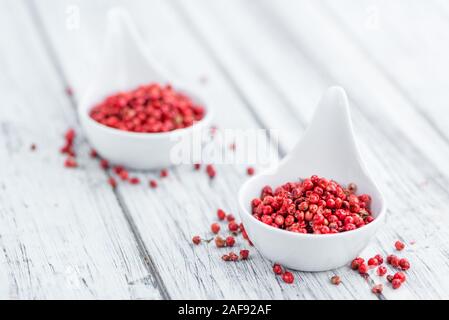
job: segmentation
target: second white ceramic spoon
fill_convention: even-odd
[[[259,251],[269,259],[290,268],[305,271],[322,271],[340,267],[356,257],[359,252],[365,247],[381,225],[384,219],[386,210],[384,198],[371,177],[367,173],[356,144],[349,112],[348,100],[345,91],[339,87],[331,87],[325,93],[306,132],[290,153],[283,159],[275,169],[251,178],[241,188],[239,192],[239,201],[242,221],[251,240]],[[275,187],[290,181],[298,181],[298,178],[306,178],[314,174],[334,180],[344,185],[352,182],[356,183],[359,193],[366,193],[372,196],[372,212],[375,220],[367,225],[355,230],[336,234],[303,234],[291,232],[269,226],[251,216],[251,200],[260,196],[261,189],[266,185]]]

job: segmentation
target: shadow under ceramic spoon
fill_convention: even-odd
[[[138,33],[133,21],[125,10],[118,8],[113,8],[108,13],[107,33],[104,46],[99,65],[88,88],[82,97],[78,109],[80,121],[89,141],[101,156],[113,163],[136,169],[154,169],[166,167],[177,164],[186,159],[180,159],[178,155],[173,153],[176,148],[183,149],[178,145],[193,143],[193,135],[198,134],[209,126],[212,116],[212,112],[204,97],[198,94],[198,89],[169,77],[167,73],[148,52],[141,37]],[[143,133],[124,131],[108,127],[97,122],[90,117],[89,112],[92,107],[108,96],[117,92],[131,90],[141,85],[150,83],[171,84],[177,91],[187,95],[195,102],[205,108],[205,117],[192,126],[167,132],[157,133]],[[189,150],[187,146],[183,148]]]
[[[386,211],[384,198],[373,180],[368,173],[363,162],[356,144],[350,116],[348,100],[345,91],[340,87],[330,87],[323,96],[314,114],[312,121],[303,136],[290,153],[281,161],[277,167],[254,177],[247,181],[241,188],[239,192],[239,201],[241,218],[249,237],[256,247],[266,258],[292,269],[304,271],[323,271],[333,269],[349,263],[353,259],[366,247],[384,220]],[[374,219],[371,223],[356,230],[333,234],[301,234],[271,227],[254,218],[251,213],[251,199],[259,197],[262,189],[265,185],[276,186],[310,176],[314,174],[334,180],[342,184],[356,183],[359,192],[371,195],[372,199],[371,209]]]

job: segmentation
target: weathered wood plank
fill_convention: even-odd
[[[282,11],[280,15],[289,27],[279,28],[279,20],[273,21],[270,14],[262,12],[263,16],[257,16],[258,5],[246,6],[240,2],[217,1],[209,3],[210,11],[205,13],[203,8],[185,6],[200,33],[216,51],[224,66],[241,87],[251,87],[255,76],[262,74],[267,76],[258,79],[267,87],[274,86],[273,92],[284,92],[281,101],[287,100],[287,104],[296,108],[295,112],[298,117],[308,117],[319,93],[330,83],[347,83],[351,97],[355,95],[357,108],[353,108],[356,128],[360,135],[368,167],[373,171],[384,189],[389,201],[390,209],[389,227],[382,231],[377,242],[367,249],[368,253],[392,251],[392,242],[400,236],[407,240],[417,240],[417,245],[411,247],[407,253],[415,267],[409,273],[411,280],[403,290],[393,293],[387,289],[385,295],[390,298],[421,297],[446,297],[448,284],[444,277],[439,277],[426,265],[425,260],[446,267],[447,248],[441,246],[441,242],[447,243],[447,236],[443,234],[432,234],[442,221],[447,221],[444,210],[448,195],[445,189],[441,187],[441,181],[446,179],[428,156],[421,151],[422,145],[415,146],[413,137],[417,134],[409,123],[402,123],[382,105],[374,108],[375,93],[358,84],[357,79],[364,77],[377,88],[389,88],[381,92],[394,92],[395,99],[388,94],[385,98],[394,100],[401,96],[378,76],[378,71],[360,58],[361,69],[347,67],[347,70],[337,70],[331,65],[336,61],[344,61],[348,66],[353,57],[360,55],[342,34],[331,43],[321,43],[320,39],[327,39],[329,30],[339,29],[336,25],[322,18],[319,12],[309,6],[288,7],[285,3],[277,9],[270,8],[267,12]],[[271,110],[270,116],[263,119],[267,126],[278,126],[281,122],[291,134],[290,145],[302,130],[277,117],[277,104],[265,103],[264,107]],[[411,118],[416,119],[425,127],[425,121],[404,102],[402,108],[411,110]],[[409,203],[410,197],[422,205],[418,208]],[[258,100],[264,100],[265,91],[258,91]],[[431,157],[442,157],[438,150],[434,149]],[[312,30],[323,30],[323,35],[317,31],[312,35],[304,35]],[[316,56],[320,57],[319,63],[309,60]],[[439,216],[434,224],[429,216]],[[340,38],[345,40],[342,46],[337,43]],[[285,34],[289,29],[294,30],[292,35]],[[436,287],[431,286],[434,281],[440,284]],[[446,147],[440,137],[439,144]],[[427,215],[419,214],[424,209]],[[292,18],[285,12],[291,12]],[[427,133],[433,128],[427,127]],[[301,89],[300,84],[307,84]],[[336,58],[331,58],[335,52]],[[433,132],[434,137],[439,135]]]
[[[116,198],[107,184],[105,175],[96,164],[86,161],[88,150],[84,142],[76,146],[80,156],[80,168],[75,170],[63,169],[64,158],[58,151],[63,141],[62,135],[69,126],[76,127],[74,115],[61,83],[36,31],[27,8],[19,1],[1,1],[0,6],[0,87],[3,102],[0,110],[0,234],[0,262],[2,271],[0,278],[0,299],[52,299],[120,298],[124,299],[155,298],[161,297],[152,277],[146,269]],[[38,147],[34,152],[29,149],[33,142]]]

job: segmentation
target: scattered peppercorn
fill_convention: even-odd
[[[235,221],[235,218],[233,214],[228,214],[227,217],[226,216],[228,222]]]
[[[239,258],[239,256],[233,252],[230,252],[229,254],[230,260],[234,262],[238,260]]]
[[[201,237],[199,236],[195,236],[192,238],[192,242],[196,245],[200,244],[201,242]]]
[[[399,260],[399,266],[403,271],[404,269],[404,271],[409,269],[410,268],[410,264],[408,260],[405,258],[403,258]]]
[[[321,234],[336,233],[355,230],[373,221],[370,209],[371,197],[365,194],[359,195],[354,194],[334,181],[319,177],[315,175],[298,182],[287,182],[273,190],[270,186],[265,186],[261,191],[261,196],[251,201],[253,217],[264,223],[276,228],[280,228],[291,232]]]
[[[74,168],[78,167],[78,164],[74,157],[69,156],[65,161],[64,164],[65,167],[70,168]]]
[[[70,157],[75,157],[76,155],[73,149],[74,140],[76,135],[76,134],[74,130],[75,129],[69,128],[64,135],[65,143],[64,145],[60,150],[61,153],[66,154]]]
[[[129,181],[130,183],[136,185],[134,184],[138,184],[140,183],[140,179],[137,177],[133,177],[129,179]]]
[[[216,175],[216,171],[213,165],[210,164],[206,166],[206,172],[209,177],[209,178],[213,179]]]
[[[220,236],[216,236],[215,241],[216,247],[220,248],[225,246],[226,244],[225,240],[221,237]]]
[[[341,279],[338,275],[334,275],[331,279],[331,283],[335,285],[339,285],[341,283]]]
[[[393,280],[393,275],[387,275],[387,277],[386,277],[388,282],[392,282]]]
[[[213,223],[211,226],[211,231],[216,234],[218,234],[220,230],[220,225],[217,223]]]
[[[383,289],[383,285],[382,284],[378,284],[376,285],[372,288],[372,292],[375,294],[379,294],[382,293]]]
[[[396,250],[401,251],[405,248],[405,244],[402,242],[398,240],[398,241],[395,242],[395,246]]]
[[[157,188],[158,185],[156,180],[150,180],[149,183],[150,187],[153,188]]]
[[[360,265],[358,270],[361,275],[362,273],[362,275],[367,273],[368,271],[368,266],[364,263],[360,264]]]
[[[247,170],[247,174],[250,176],[254,175],[255,171],[256,170],[252,167],[248,167]]]
[[[121,169],[118,174],[123,181],[125,181],[129,179],[129,172],[127,170],[123,169]]]
[[[228,236],[225,241],[226,241],[226,246],[229,247],[233,247],[235,243],[235,238],[231,236]]]
[[[168,170],[166,169],[162,169],[160,172],[160,177],[163,178],[167,177],[168,175]]]
[[[249,250],[243,249],[244,250],[240,250],[240,258],[243,260],[247,260],[249,256]]]
[[[386,274],[387,270],[385,266],[379,266],[377,269],[377,275],[382,276],[384,276]]]
[[[199,170],[201,168],[201,164],[197,163],[198,164],[194,164],[194,168],[195,170]]]
[[[90,157],[93,158],[97,158],[98,156],[98,154],[96,150],[92,148],[89,153]]]
[[[30,149],[31,151],[35,151],[37,147],[36,148],[36,144],[32,143],[34,144],[31,144]]]
[[[373,257],[376,259],[377,259],[379,265],[383,264],[384,260],[382,256],[379,254],[377,254]]]
[[[396,279],[400,280],[401,282],[402,283],[406,281],[406,277],[404,273],[402,272],[398,272],[394,274],[393,279],[393,280]]]
[[[398,289],[402,284],[402,282],[398,279],[393,279],[391,283],[392,283],[393,290],[394,289]]]
[[[358,270],[360,266],[360,265],[364,263],[364,259],[360,257],[358,257],[354,259],[351,263],[351,268],[354,270]]]
[[[115,179],[113,177],[109,177],[108,182],[111,187],[115,189],[117,187],[117,183]]]
[[[96,121],[111,128],[127,131],[147,133],[155,133],[171,131],[192,126],[194,122],[202,119],[205,115],[205,111],[203,107],[196,104],[190,98],[183,94],[175,91],[170,85],[163,86],[156,83],[143,85],[133,90],[126,92],[120,92],[108,97],[98,104],[93,107],[90,112],[90,117]]]
[[[224,220],[226,218],[226,214],[222,209],[218,209],[217,212],[217,216],[219,220]]]
[[[108,160],[104,159],[101,159],[100,162],[100,167],[105,170],[107,170],[109,168],[109,164]]]
[[[273,272],[278,275],[282,274],[283,272],[283,271],[282,267],[278,264],[274,264],[273,267]]]
[[[289,284],[293,283],[294,279],[294,275],[290,272],[287,271],[282,274],[282,278],[284,282]]]
[[[235,221],[231,221],[230,223],[229,221],[228,228],[231,232],[238,232],[239,228],[239,226]]]
[[[393,255],[389,255],[387,258],[387,263],[391,265],[396,268],[399,266],[399,260],[400,260],[397,256]]]

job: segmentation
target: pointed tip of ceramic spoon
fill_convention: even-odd
[[[320,103],[321,106],[325,105],[326,106],[336,108],[334,107],[348,109],[349,104],[348,102],[348,98],[346,92],[342,87],[338,86],[331,86],[326,90]]]

